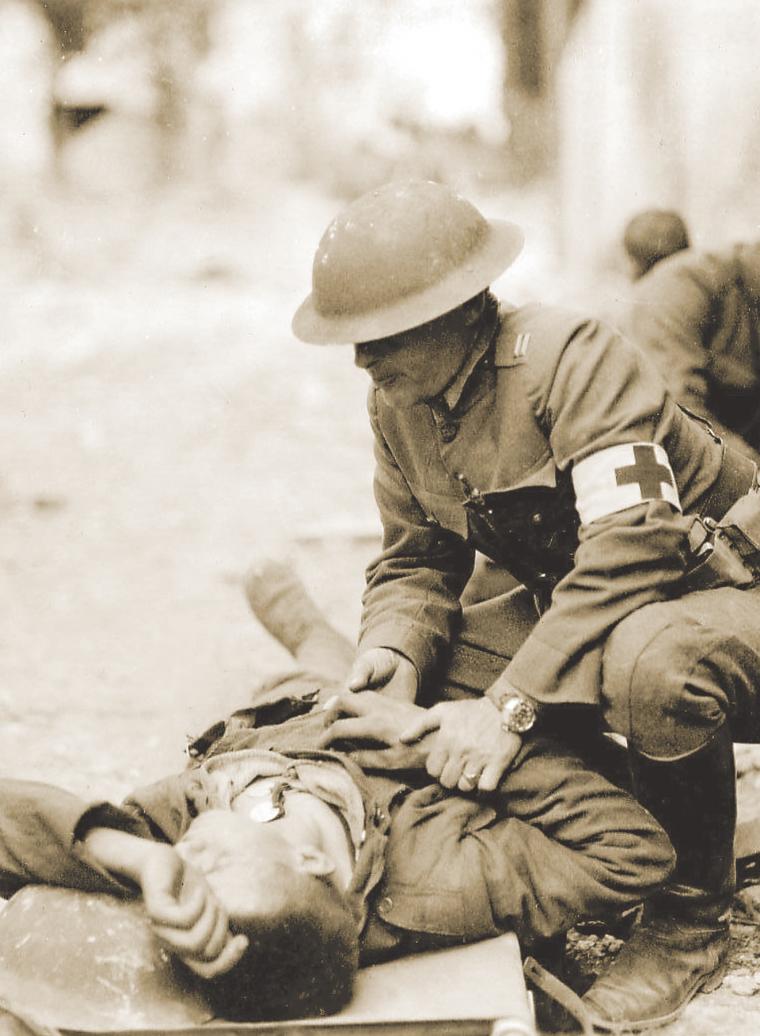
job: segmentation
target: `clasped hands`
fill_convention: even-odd
[[[464,791],[494,791],[513,762],[522,742],[521,736],[502,730],[498,708],[487,697],[439,703],[427,709],[414,704],[418,686],[418,676],[415,666],[402,655],[388,648],[374,648],[363,653],[357,658],[349,678],[348,691],[331,697],[325,704],[329,724],[322,739],[322,748],[341,742],[352,742],[351,756],[361,767],[377,769],[424,769],[444,787]]]

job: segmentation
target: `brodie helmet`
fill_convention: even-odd
[[[296,312],[292,324],[293,333],[303,341],[316,344],[361,342],[386,337],[428,322],[472,298],[485,288],[512,263],[523,247],[523,232],[513,223],[499,219],[486,220],[474,206],[451,188],[433,181],[414,181],[386,184],[359,197],[331,222],[319,243],[313,263],[312,291]]]

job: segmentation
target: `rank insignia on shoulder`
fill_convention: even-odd
[[[515,341],[513,353],[513,357],[523,357],[526,355],[531,339],[531,332],[525,332],[517,335]]]
[[[664,500],[680,511],[681,507],[675,479],[665,450],[658,444],[650,442],[622,444],[598,451],[574,465],[572,475],[577,509],[582,523],[586,524],[648,500]]]

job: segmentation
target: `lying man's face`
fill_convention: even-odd
[[[338,1011],[350,997],[358,960],[358,923],[346,894],[333,881],[333,866],[317,848],[288,835],[285,825],[256,822],[243,813],[225,810],[208,810],[197,816],[174,848],[184,861],[204,874],[207,882],[229,915],[230,929],[248,936],[248,950],[236,967],[208,983],[207,992],[218,1014],[238,1020],[297,1017]]]
[[[256,823],[244,815],[225,810],[208,810],[196,817],[175,847],[181,857],[204,874],[210,886],[231,917],[239,920],[273,913],[278,909],[288,891],[301,882],[307,871],[302,852],[281,835],[276,824]]]

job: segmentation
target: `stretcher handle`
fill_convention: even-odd
[[[572,989],[543,967],[533,958],[529,956],[524,961],[523,970],[526,978],[540,990],[562,1007],[579,1025],[583,1036],[594,1036],[594,1029],[587,1009],[581,999]]]

